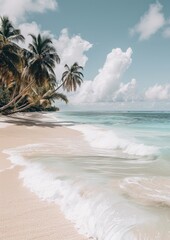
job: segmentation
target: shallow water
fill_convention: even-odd
[[[60,205],[67,218],[74,222],[79,231],[95,239],[102,240],[166,240],[170,239],[170,113],[151,113],[147,112],[129,113],[95,112],[67,112],[56,114],[57,118],[64,119],[75,122],[75,126],[71,127],[82,132],[87,144],[80,140],[78,141],[73,139],[69,141],[62,139],[53,146],[46,146],[46,150],[40,147],[40,151],[34,155],[29,156],[29,163],[25,169],[20,175],[26,185],[41,198],[48,201],[54,201]],[[68,150],[58,156],[55,152],[55,145],[64,147]],[[17,153],[14,151],[13,156]]]

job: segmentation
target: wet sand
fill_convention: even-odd
[[[0,201],[0,240],[31,240],[36,239],[47,240],[82,240],[88,239],[83,236],[78,234],[72,223],[66,219],[56,204],[48,203],[37,198],[37,196],[24,187],[22,181],[18,179],[19,172],[23,169],[21,167],[14,165],[6,158],[10,157],[6,154],[2,153],[3,149],[13,148],[29,144],[51,143],[62,138],[72,139],[74,136],[74,139],[81,137],[81,134],[62,126],[62,123],[50,122],[50,123],[42,121],[41,114],[36,114],[32,120],[31,114],[27,115],[19,115],[8,118],[1,117],[0,122]],[[5,128],[3,128],[4,122],[8,123]]]

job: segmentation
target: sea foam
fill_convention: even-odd
[[[151,177],[131,177],[123,179],[120,184],[121,189],[129,196],[133,198],[138,202],[145,205],[152,205],[150,206],[157,205],[161,205],[170,206],[170,178],[168,177],[155,176]]]
[[[80,131],[84,134],[85,138],[90,144],[93,147],[98,149],[119,150],[126,154],[140,156],[147,156],[156,155],[158,151],[157,147],[152,146],[144,145],[146,144],[136,142],[132,140],[129,140],[126,138],[119,137],[113,130],[106,129],[93,126],[83,125],[76,125],[76,126],[69,127],[71,128]]]
[[[28,187],[32,192],[36,193],[39,198],[46,201],[50,202],[54,202],[60,206],[66,217],[74,223],[79,232],[89,237],[100,240],[121,240],[127,231],[131,230],[137,224],[142,224],[145,220],[144,214],[142,219],[142,211],[132,206],[126,202],[120,197],[104,192],[96,192],[95,189],[92,191],[87,191],[87,186],[83,186],[68,180],[66,181],[58,179],[56,174],[49,173],[45,171],[42,166],[35,164],[24,169],[20,174],[20,178],[23,180],[24,186]],[[140,219],[138,219],[138,215],[141,215]]]
[[[85,183],[81,183],[78,181],[68,180],[62,180],[61,175],[57,175],[57,173],[47,171],[41,163],[35,163],[27,161],[22,157],[21,153],[29,152],[42,146],[35,144],[7,150],[4,152],[10,154],[9,158],[14,165],[16,164],[25,167],[20,173],[19,178],[23,180],[23,184],[38,196],[42,200],[58,204],[66,217],[74,223],[79,232],[89,237],[93,237],[93,239],[104,240],[122,240],[126,233],[132,230],[138,224],[146,223],[146,213],[137,208],[126,201],[120,196],[111,192],[107,192],[107,190],[101,191],[94,189]],[[153,216],[148,216],[148,220],[149,222]],[[138,217],[140,214],[140,220]]]

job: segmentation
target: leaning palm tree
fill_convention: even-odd
[[[21,64],[22,62],[21,53],[21,49],[15,42],[21,41],[24,42],[25,38],[21,34],[20,30],[15,28],[14,27],[8,17],[1,17],[0,20],[1,20],[0,27],[0,50],[1,66],[0,64],[1,69],[1,71],[3,67],[3,71],[0,72],[4,73],[6,69],[7,70],[13,74],[15,78],[16,73],[20,72],[22,71],[21,67],[22,68]]]
[[[69,92],[72,91],[76,91],[77,87],[77,85],[80,86],[83,81],[82,77],[83,78],[84,77],[82,72],[79,70],[83,70],[83,67],[78,65],[78,64],[76,61],[70,68],[66,63],[65,68],[67,68],[67,69],[62,75],[61,84],[54,89],[53,90],[51,89],[45,93],[43,97],[45,98],[46,96],[51,97],[56,94],[61,87],[65,90]]]
[[[10,44],[3,45],[0,38],[0,77],[1,79],[4,83],[5,85],[5,81],[7,84],[10,78],[11,79],[13,74],[13,78],[17,78],[19,77],[21,73],[21,69],[19,67],[21,63],[21,57],[15,52]]]
[[[1,17],[0,20],[1,20],[0,25],[0,83],[1,87],[5,86],[6,89],[10,89],[10,98],[13,98],[17,92],[18,87],[19,89],[21,78],[21,74],[24,66],[23,61],[21,54],[21,48],[14,42],[23,41],[24,41],[24,38],[21,34],[19,29],[15,29],[14,27],[8,18],[9,17]],[[1,111],[7,108],[6,103],[4,106],[0,108]]]
[[[4,110],[14,102],[17,94],[18,94],[21,84],[21,77],[23,69],[23,62],[22,58],[20,54],[13,50],[13,47],[9,44],[2,46],[1,41],[0,42],[0,83],[1,87],[5,86],[5,89],[9,90],[10,88],[10,98],[8,102],[4,106],[0,108],[1,111]]]
[[[32,38],[32,42],[33,43],[29,44],[29,48],[30,52],[27,53],[27,65],[23,73],[24,83],[24,85],[28,86],[29,85],[33,88],[34,88],[37,93],[40,88],[45,88],[47,92],[48,91],[50,87],[55,86],[56,82],[56,79],[54,71],[55,65],[60,62],[60,59],[52,43],[52,39],[46,36],[41,36],[39,33],[37,37],[35,35],[31,34],[30,35]],[[26,93],[27,95],[27,90]]]
[[[6,113],[7,114],[11,114],[25,111],[29,108],[34,107],[43,107],[43,109],[45,109],[49,107],[51,107],[52,101],[54,104],[55,100],[61,100],[65,102],[66,103],[68,103],[68,100],[66,96],[62,93],[55,93],[52,95],[46,95],[46,96],[38,94],[35,92],[31,92],[31,94],[27,96],[27,101],[20,106],[14,110]]]
[[[0,34],[3,38],[4,43],[8,43],[8,44],[12,42],[17,42],[21,41],[24,42],[25,38],[21,34],[20,30],[15,28],[14,27],[12,23],[9,19],[8,17],[4,16],[5,17],[1,17],[1,19]]]
[[[32,106],[37,103],[37,101],[40,101],[40,89],[44,87],[48,90],[56,84],[56,80],[54,71],[55,65],[55,64],[60,62],[60,59],[52,43],[52,39],[46,36],[41,36],[39,33],[37,37],[35,35],[31,34],[30,35],[32,38],[32,42],[29,46],[29,52],[24,51],[24,55],[27,59],[26,60],[26,65],[24,70],[22,74],[22,79],[23,79],[20,93],[15,102],[15,106],[26,96],[30,94],[30,91],[34,91],[37,100],[34,102],[35,101],[28,102],[28,104],[24,104],[24,107],[20,106],[20,111],[25,110],[31,106]],[[17,111],[16,109],[15,112]]]
[[[62,74],[61,85],[60,83],[58,87],[57,85],[57,88],[52,91],[51,90],[51,95],[58,91],[62,86],[64,90],[71,91],[76,91],[77,87],[77,85],[80,86],[83,81],[82,77],[83,78],[84,77],[83,74],[79,69],[83,70],[83,67],[78,65],[79,64],[75,62],[70,68],[66,63],[64,67],[68,69]]]
[[[39,33],[37,37],[36,36],[31,34],[30,36],[32,37],[32,42],[29,46],[30,54],[28,57],[28,65],[25,70],[25,74],[24,72],[26,78],[34,80],[35,84],[38,86],[42,86],[45,81],[49,79],[49,83],[51,79],[50,75],[55,75],[54,71],[55,65],[55,64],[60,62],[60,59],[52,43],[52,42],[51,38],[43,36],[42,37]]]
[[[79,70],[83,70],[83,67],[78,65],[79,64],[75,62],[70,68],[67,64],[65,66],[66,70],[63,74],[62,77],[63,89],[69,92],[72,91],[76,91],[78,85],[79,87],[83,81],[82,77],[83,78],[84,77],[82,72]]]

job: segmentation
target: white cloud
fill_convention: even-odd
[[[28,47],[28,45],[32,40],[31,36],[29,36],[30,33],[36,35],[40,33],[41,31],[41,27],[39,24],[38,26],[36,22],[31,22],[33,23],[23,23],[18,26],[18,27],[21,31],[22,35],[25,37],[25,42],[23,43],[20,42],[19,44],[21,47],[26,48]]]
[[[132,35],[136,33],[140,34],[139,35],[139,40],[146,40],[148,39],[154,34],[162,27],[164,26],[165,22],[164,13],[163,15],[162,8],[163,8],[161,4],[158,2],[154,3],[149,6],[149,10],[140,18],[140,22],[133,27],[130,31],[130,32]]]
[[[98,74],[94,79],[92,84],[95,101],[109,101],[112,97],[113,93],[118,87],[120,82],[120,78],[124,72],[129,66],[130,65],[132,60],[131,57],[132,53],[132,49],[130,48],[125,52],[124,52],[119,48],[115,49],[113,49],[111,53],[108,54],[106,60],[102,69],[100,69]]]
[[[68,31],[67,29],[63,29],[60,34],[59,38],[57,39],[53,39],[53,42],[57,50],[57,52],[60,57],[61,61],[59,65],[57,65],[56,72],[58,79],[61,79],[61,76],[64,70],[64,65],[67,64],[70,66],[71,65],[75,62],[78,62],[78,64],[84,67],[88,59],[88,58],[85,53],[92,47],[92,44],[85,40],[80,36],[78,35],[74,35],[70,37],[69,36]]]
[[[127,51],[124,52],[119,48],[115,49],[114,49],[107,55],[106,60],[102,68],[94,79],[93,81],[85,81],[82,86],[79,90],[78,93],[72,96],[71,101],[72,103],[95,102],[106,102],[113,101],[112,99],[114,95],[119,88],[120,84],[121,77],[125,70],[127,70],[130,65],[132,60],[131,57],[132,53],[132,49],[128,47]]]
[[[124,72],[130,65],[132,60],[131,58],[132,52],[131,47],[124,52],[120,48],[114,49],[107,55],[106,60],[102,68],[94,79],[93,81],[85,81],[79,90],[74,94],[70,95],[71,99],[70,100],[75,103],[92,102],[122,101],[131,101],[133,97],[133,93],[136,85],[136,80],[132,79],[129,83],[126,84],[120,83],[121,77]],[[30,23],[25,23],[18,25],[26,39],[26,44],[19,44],[25,48],[27,47],[29,42],[31,42],[31,37],[27,34],[32,33],[36,35],[41,32],[42,34],[46,34],[50,35],[60,57],[61,63],[56,65],[55,73],[59,81],[64,70],[64,64],[72,65],[76,61],[84,67],[88,59],[86,53],[92,46],[92,44],[77,35],[69,36],[67,28],[62,30],[59,37],[57,39],[54,35],[47,31],[41,31],[41,26],[34,22]]]
[[[18,25],[18,27],[21,31],[22,34],[25,38],[25,42],[23,43],[20,42],[18,43],[20,47],[27,48],[28,48],[28,45],[31,41],[32,43],[32,36],[31,38],[30,34],[34,34],[36,36],[40,33],[42,35],[49,36],[52,40],[54,42],[56,40],[54,36],[50,31],[44,30],[42,32],[41,25],[39,25],[35,22],[30,22],[32,23],[22,23]]]
[[[57,1],[55,0],[0,0],[0,14],[1,16],[5,15],[9,16],[9,17],[12,21],[17,22],[21,20],[24,20],[26,15],[32,12],[36,12],[41,13],[45,12],[47,10],[55,10],[57,7]]]
[[[156,84],[153,86],[148,88],[145,93],[145,98],[149,100],[170,100],[170,84],[162,85]]]
[[[136,79],[132,79],[131,81],[126,84],[122,83],[121,83],[119,88],[115,93],[113,97],[113,101],[122,102],[134,101],[136,97],[135,96],[136,83]]]

